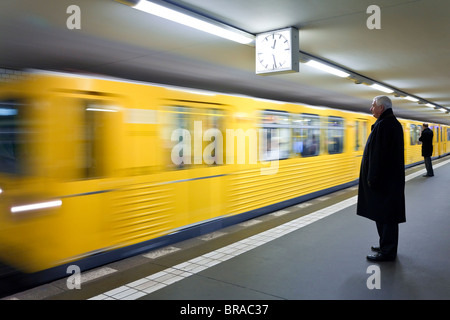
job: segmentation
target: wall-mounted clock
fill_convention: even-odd
[[[256,74],[269,74],[278,73],[299,72],[299,46],[298,29],[292,27],[287,28],[263,33],[256,35]]]

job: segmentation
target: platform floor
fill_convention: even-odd
[[[157,300],[299,300],[303,299],[336,300],[351,300],[430,299],[445,300],[450,299],[450,196],[450,159],[447,157],[433,162],[436,176],[429,178],[421,177],[425,170],[423,164],[407,170],[406,196],[407,222],[400,225],[398,256],[395,261],[377,263],[366,261],[366,255],[370,253],[370,246],[379,244],[375,222],[355,215],[357,187],[350,188],[298,205],[196,238],[181,242],[158,250],[110,264],[82,274],[81,289],[68,290],[66,278],[40,287],[10,296],[4,299],[41,299],[58,300],[62,299]],[[378,283],[380,288],[368,288]]]

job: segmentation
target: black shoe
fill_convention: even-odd
[[[378,262],[388,261],[392,261],[395,260],[395,257],[393,257],[387,256],[383,254],[378,252],[378,253],[371,255],[366,256],[367,260]]]
[[[371,246],[371,250],[375,252],[380,252],[380,250],[381,252],[380,247],[377,247]]]
[[[425,177],[433,177],[434,175],[435,174],[431,175],[426,174],[422,176]]]

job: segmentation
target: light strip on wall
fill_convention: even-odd
[[[305,64],[315,68],[329,73],[337,76],[345,78],[350,76],[350,74],[342,71],[338,69],[319,62],[314,60],[311,60],[305,63]]]
[[[193,28],[231,40],[243,44],[249,44],[253,42],[255,38],[255,36],[205,17],[196,14],[161,1],[150,1],[142,0],[132,7],[141,11],[161,17]]]
[[[169,90],[177,91],[182,92],[199,95],[210,96],[216,96],[216,93],[202,90],[189,89],[175,88],[166,88]]]
[[[58,207],[62,205],[62,201],[60,200],[54,200],[56,201],[52,201],[37,203],[25,205],[11,207],[11,213],[17,213],[27,211],[42,209],[56,207]]]
[[[89,107],[90,108],[86,108],[86,111],[90,111],[105,112],[118,112],[118,110],[110,109],[97,108],[93,108]]]
[[[278,104],[284,104],[287,102],[273,100],[269,99],[257,98],[251,98],[255,101],[262,102],[266,102]]]

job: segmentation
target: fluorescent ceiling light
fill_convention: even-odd
[[[386,87],[376,84],[371,84],[373,85],[369,86],[377,90],[387,93],[393,93],[394,91]]]
[[[305,63],[308,65],[315,68],[329,73],[337,76],[345,78],[350,76],[350,74],[342,71],[338,69],[324,64],[316,61],[315,60],[311,60]]]
[[[405,98],[404,96],[404,99],[415,102],[418,102],[419,100],[410,96],[406,96]]]
[[[436,108],[436,106],[430,103],[428,103],[424,105],[427,105],[425,106],[432,108]]]
[[[60,200],[57,200],[53,201],[38,203],[26,205],[12,207],[11,210],[12,213],[16,213],[20,212],[27,211],[42,209],[47,208],[58,207],[62,205],[62,201]]]
[[[215,21],[190,12],[161,1],[148,1],[142,0],[137,4],[133,8],[185,25],[196,29],[228,39],[239,43],[246,44],[252,43],[256,39],[254,35],[250,34]]]

